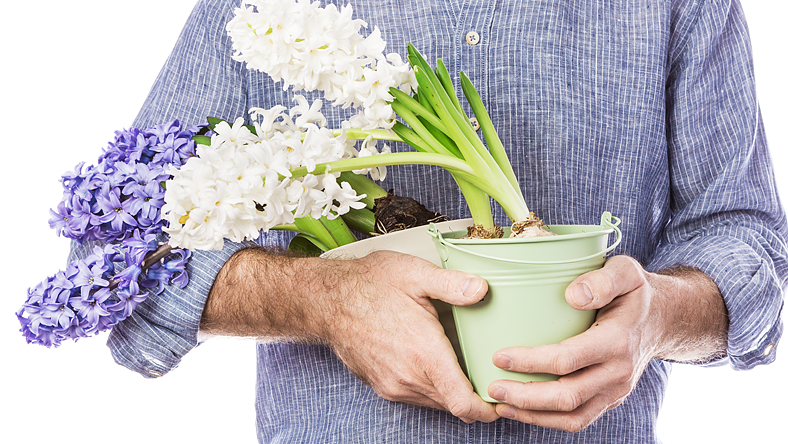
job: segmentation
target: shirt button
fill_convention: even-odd
[[[469,120],[472,126],[475,131],[478,131],[480,127],[480,125],[477,119],[478,118],[472,117]]]
[[[772,343],[767,346],[762,355],[763,357],[767,357],[772,351],[775,345],[776,344]]]
[[[147,373],[156,378],[157,378],[164,376],[160,373],[156,371],[152,370],[146,370]]]
[[[466,34],[465,38],[467,42],[471,45],[475,45],[479,43],[480,41],[480,36],[477,32],[473,31],[471,31]]]

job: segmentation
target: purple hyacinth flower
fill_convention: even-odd
[[[120,238],[126,233],[127,229],[132,228],[137,226],[136,219],[129,213],[131,202],[125,201],[121,201],[119,190],[104,187],[97,197],[97,204],[103,213],[101,219],[104,224],[109,223],[112,230],[111,234]]]
[[[81,338],[86,337],[90,335],[85,329],[81,322],[79,323],[73,323],[65,329],[58,332],[63,338],[67,338],[75,340],[75,341]]]
[[[189,280],[186,266],[190,253],[185,250],[175,250],[163,259],[158,259],[147,270],[143,270],[146,256],[160,247],[157,237],[162,231],[161,209],[164,203],[164,191],[162,183],[169,179],[168,168],[181,166],[191,157],[195,156],[195,142],[190,138],[201,129],[198,125],[183,131],[177,120],[142,131],[136,128],[117,132],[100,157],[97,165],[78,164],[73,171],[63,174],[61,181],[64,191],[62,200],[55,209],[50,210],[50,225],[58,234],[81,242],[100,240],[106,243],[106,248],[97,248],[85,259],[73,262],[65,269],[46,279],[28,291],[28,300],[16,314],[27,342],[57,347],[64,338],[78,339],[112,327],[129,316],[138,305],[147,298],[151,288],[161,292],[166,284],[186,286]],[[157,258],[169,251],[166,247],[156,254]]]
[[[81,296],[83,299],[87,299],[91,291],[97,287],[105,287],[109,286],[109,281],[104,276],[108,269],[109,268],[103,261],[97,262],[91,266],[85,262],[81,261],[77,263],[80,272],[74,277],[73,282],[75,286],[80,287]]]
[[[75,275],[73,274],[67,276],[67,271],[59,270],[54,276],[50,284],[54,287],[61,288],[67,290],[73,289],[75,286],[70,279]]]
[[[162,124],[155,125],[145,131],[146,135],[155,137],[158,143],[164,142],[169,135],[176,134],[180,131],[180,123],[177,119],[170,122]]]
[[[138,166],[145,164],[124,163],[118,162],[113,166],[114,170],[112,174],[114,183],[116,183],[120,186],[124,187],[123,194],[131,194],[131,191],[126,191],[125,187],[130,183],[135,174],[137,174]]]
[[[65,173],[61,176],[61,183],[65,186],[63,187],[69,188],[71,183],[77,182],[82,180],[84,176],[82,171],[85,164],[85,162],[79,162],[75,167],[73,171],[69,171]]]
[[[111,316],[105,305],[111,294],[109,288],[102,288],[92,294],[91,292],[87,297],[70,297],[69,303],[77,313],[79,320],[79,325],[83,328],[86,333],[91,334],[98,330],[100,317]]]
[[[81,180],[75,182],[71,188],[72,193],[84,200],[89,202],[94,200],[94,190],[99,190],[107,180],[107,176],[99,172],[95,167],[90,165],[80,178]]]
[[[122,244],[127,250],[126,262],[128,266],[134,265],[138,266],[142,266],[143,261],[148,253],[154,251],[158,248],[157,235],[154,231],[148,231],[144,233],[141,230],[137,229],[130,238],[125,239]]]
[[[73,196],[71,203],[71,210],[69,224],[64,229],[63,233],[66,237],[77,240],[81,242],[98,239],[94,232],[98,229],[100,229],[101,219],[99,215],[93,213],[89,202],[82,200],[77,196]]]
[[[160,294],[164,291],[164,287],[173,274],[171,271],[166,268],[159,262],[154,264],[146,271],[145,278],[141,283],[143,287],[153,290],[156,294]]]
[[[186,269],[191,253],[189,250],[181,249],[172,250],[170,258],[180,256],[180,258],[175,258],[164,263],[164,266],[170,271],[172,275],[170,283],[177,285],[181,288],[185,288],[189,282],[189,277]]]
[[[71,233],[71,229],[70,225],[71,221],[71,216],[70,211],[67,209],[65,201],[61,201],[58,205],[56,209],[50,209],[51,218],[49,220],[49,226],[56,231],[57,236],[67,235],[63,233]]]
[[[30,297],[23,307],[16,313],[22,327],[23,332],[30,342],[30,338],[35,338],[39,331],[42,321],[40,300],[34,303]]]
[[[148,291],[140,292],[135,292],[128,288],[119,289],[116,295],[118,299],[118,301],[111,305],[107,306],[108,309],[114,313],[116,313],[119,319],[125,319],[131,315],[135,308],[146,299],[148,298]]]
[[[160,219],[160,211],[164,203],[164,195],[159,184],[154,183],[142,188],[138,189],[130,200],[129,213],[137,217],[138,226],[144,227],[156,224]]]
[[[40,311],[39,313],[42,325],[50,326],[56,329],[65,329],[70,325],[75,317],[75,313],[68,304],[71,293],[69,290],[57,288],[51,288],[49,297],[44,300],[40,305]]]

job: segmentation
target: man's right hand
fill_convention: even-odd
[[[439,268],[428,262],[412,256],[386,251],[375,252],[361,259],[340,261],[311,258],[289,258],[273,255],[258,249],[247,249],[235,254],[225,265],[214,283],[202,318],[201,329],[214,334],[318,339],[328,344],[351,371],[386,399],[445,410],[467,422],[480,421],[489,422],[499,418],[493,405],[485,402],[476,394],[461,368],[439,321],[437,312],[430,299],[439,299],[454,305],[469,305],[483,298],[487,290],[486,282],[477,276]]]

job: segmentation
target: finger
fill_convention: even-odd
[[[564,377],[557,381],[526,383],[516,381],[502,380],[492,382],[487,390],[490,396],[499,401],[510,405],[521,410],[529,410],[567,412],[572,412],[578,409],[603,392],[614,392],[624,398],[628,392],[628,384],[620,378],[614,375],[607,369],[600,366],[593,366],[578,372]],[[611,389],[612,385],[621,389]]]
[[[448,371],[444,369],[437,372],[435,367],[428,375],[447,410],[455,416],[466,422],[480,421],[485,422],[491,422],[499,418],[494,406],[482,400],[473,390],[472,386],[457,363]]]
[[[430,262],[413,256],[387,251],[377,251],[363,259],[375,262],[375,269],[379,272],[389,270],[397,270],[389,276],[391,284],[405,290],[414,297],[422,297],[441,300],[453,305],[468,305],[478,302],[486,295],[488,287],[485,280],[475,275],[454,270],[446,270],[436,266]]]
[[[576,309],[585,310],[598,309],[604,307],[617,297],[628,293],[645,284],[645,278],[643,270],[639,263],[631,257],[620,255],[609,259],[601,269],[585,273],[573,281],[566,289],[565,296],[568,303]]]
[[[529,410],[521,410],[507,404],[500,404],[496,405],[496,411],[503,417],[530,424],[576,433],[581,431],[590,425],[606,411],[615,406],[614,404],[609,404],[603,397],[599,396],[594,398],[580,408],[570,413]]]
[[[480,421],[487,423],[494,421],[499,418],[494,405],[483,401],[469,386],[469,390],[453,391],[447,392],[440,388],[444,403],[450,413],[466,422]]]
[[[438,299],[453,305],[469,305],[480,301],[486,294],[488,289],[487,282],[478,276],[458,271],[441,269],[435,268],[425,270],[425,275],[421,281],[423,287],[424,295],[433,299]]]
[[[595,325],[585,332],[556,344],[550,344],[532,347],[511,347],[497,351],[493,356],[493,363],[500,368],[521,373],[547,373],[559,375],[566,375],[589,366],[605,362],[613,358],[618,354],[617,347],[611,347],[609,333]]]

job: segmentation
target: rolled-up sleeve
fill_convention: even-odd
[[[779,202],[773,171],[756,97],[750,44],[746,24],[738,1],[674,2],[674,26],[668,89],[668,140],[671,180],[671,220],[665,230],[658,250],[646,265],[652,272],[676,264],[694,266],[707,274],[715,281],[725,300],[729,317],[727,358],[734,369],[747,369],[774,361],[783,328],[780,317],[788,271],[787,227],[785,213]],[[696,8],[690,13],[678,9]]]
[[[116,362],[148,378],[160,377],[177,367],[182,357],[198,344],[199,325],[203,310],[214,280],[226,260],[236,251],[241,248],[241,244],[225,242],[224,249],[215,251],[194,251],[186,267],[190,280],[188,286],[182,289],[174,285],[166,286],[162,294],[153,294],[137,307],[129,318],[115,326],[110,333],[107,344]]]

